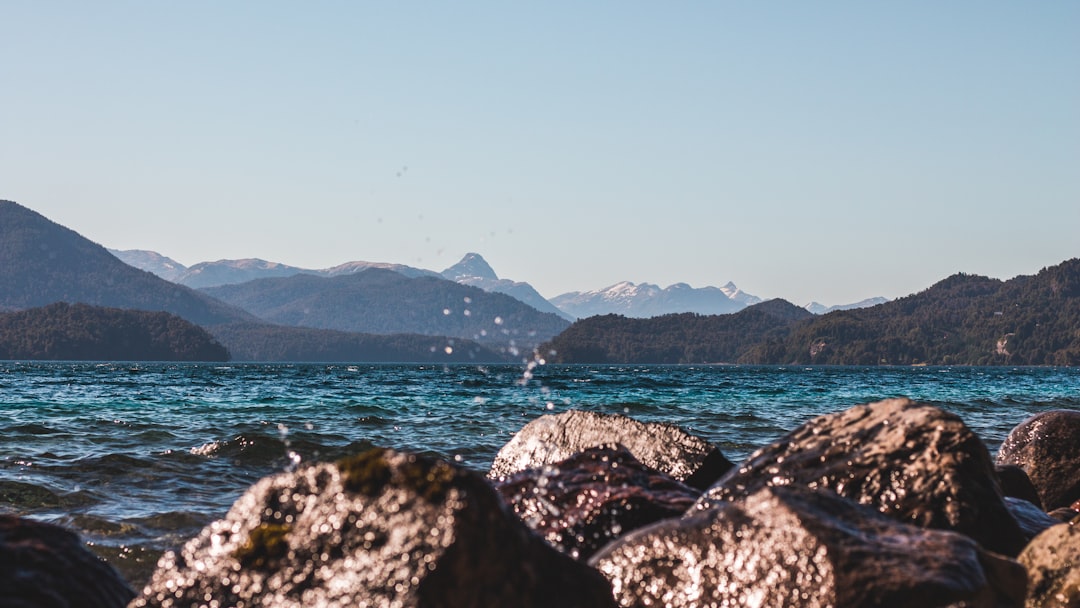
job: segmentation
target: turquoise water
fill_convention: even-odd
[[[714,442],[734,462],[814,416],[886,397],[903,396],[932,403],[958,414],[995,451],[1010,429],[1033,413],[1056,408],[1080,409],[1080,368],[832,368],[715,366],[594,366],[252,365],[36,363],[0,363],[0,512],[23,514],[75,528],[103,555],[124,566],[124,560],[151,562],[161,550],[177,546],[227,509],[256,479],[306,461],[335,459],[376,445],[433,454],[485,472],[498,449],[525,423],[543,414],[572,408],[625,414],[641,420],[671,422]]]

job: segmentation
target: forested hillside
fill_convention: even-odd
[[[813,316],[811,312],[782,300],[772,300],[751,306],[737,313],[726,315],[701,315],[693,313],[670,314],[647,319],[629,318],[618,315],[595,316],[578,321],[554,339],[541,347],[543,353],[555,353],[549,359],[561,363],[713,363],[738,361],[742,355],[764,340],[785,338],[794,324]]]
[[[761,364],[892,365],[1080,365],[1080,260],[1073,259],[1030,276],[1022,276],[1006,281],[964,274],[954,275],[917,294],[869,308],[839,311],[816,317],[795,313],[792,306],[768,302],[729,316],[671,315],[649,319],[630,319],[612,315],[581,320],[544,347],[556,351],[553,360],[571,363],[682,363],[715,362]],[[783,320],[766,314],[763,305],[775,314],[786,311]]]
[[[100,306],[141,310],[167,311],[199,325],[254,320],[249,314],[224,304],[189,288],[173,284],[152,274],[129,266],[100,246],[28,209],[10,201],[0,201],[0,310],[17,310],[48,305],[57,302],[80,302]]]
[[[55,303],[45,307],[0,314],[0,360],[99,360],[122,361],[224,361],[229,359],[229,352],[203,329],[174,315],[163,312],[148,312],[99,307],[82,304]]]
[[[767,340],[743,359],[761,363],[780,363],[866,365],[888,364],[895,365],[1080,365],[1080,258],[1044,269],[1035,276],[1022,276],[1006,281],[964,274],[954,275],[917,294],[870,308],[829,313],[797,327],[783,340]]]

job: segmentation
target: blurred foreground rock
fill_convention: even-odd
[[[1074,502],[1080,500],[1080,411],[1068,410],[1052,410],[1032,416],[1013,429],[999,449],[997,459],[998,465],[1017,465],[1025,471],[1039,494],[1043,508],[1048,511],[1070,506]]]
[[[489,476],[494,479],[500,479],[527,469],[533,469],[562,461],[589,448],[620,443],[640,462],[692,487],[704,490],[733,466],[713,444],[687,433],[674,425],[658,423],[643,423],[622,415],[571,410],[557,415],[544,415],[528,423],[496,454]]]
[[[1027,608],[1043,608],[1058,607],[1071,608],[1080,607],[1080,526],[1060,524],[1049,529],[1036,537],[1020,555],[1018,559],[1027,568],[1029,579]]]
[[[739,606],[821,608],[880,606],[923,608],[953,606],[998,608],[1024,605],[1025,572],[1016,562],[986,551],[966,536],[903,524],[827,491],[797,486],[765,487],[738,501],[720,503],[710,510],[643,528],[604,548],[589,561],[611,580],[616,598],[622,606],[666,606],[672,608]]]
[[[797,484],[813,489],[825,489],[875,509],[895,520],[923,527],[955,531],[970,536],[989,550],[1015,557],[1024,547],[1027,539],[1005,505],[988,451],[982,441],[956,416],[932,406],[903,399],[889,399],[814,418],[782,438],[755,452],[739,469],[731,471],[706,493],[695,508],[703,511],[752,494],[764,487]]]
[[[0,607],[25,608],[122,608],[136,595],[114,569],[89,551],[74,533],[57,526],[9,515],[0,515]]]
[[[682,516],[694,503],[702,493],[642,464],[624,446],[602,446],[588,449],[556,464],[520,472],[496,483],[496,489],[521,519],[556,548],[578,559],[586,559],[602,546],[628,532],[662,519]]]
[[[311,465],[259,481],[236,503],[225,518],[208,527],[178,553],[167,553],[142,595],[131,606],[272,606],[276,607],[415,606],[612,606],[610,585],[596,571],[555,550],[531,532],[505,508],[489,483],[480,475],[437,460],[379,449],[337,462]]]

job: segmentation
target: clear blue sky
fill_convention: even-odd
[[[356,259],[443,269],[471,250],[481,253],[502,277],[531,282],[546,297],[622,281],[721,285],[729,280],[755,295],[829,304],[912,293],[958,271],[1008,278],[1080,255],[1080,2],[597,2],[491,3],[241,2],[51,2],[8,0],[0,4],[0,197],[15,200],[109,248],[154,250],[186,263],[249,256],[319,269]]]

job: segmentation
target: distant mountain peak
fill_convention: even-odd
[[[453,281],[459,282],[468,279],[480,279],[496,281],[500,278],[479,253],[469,252],[458,263],[448,268],[441,273],[443,277]]]
[[[665,288],[649,283],[636,284],[629,281],[622,281],[602,289],[586,292],[570,292],[553,298],[551,302],[560,309],[578,318],[614,313],[630,317],[649,317],[672,313],[693,312],[704,314],[725,314],[735,312],[749,305],[761,302],[760,298],[742,292],[730,282],[723,288],[710,287],[696,288],[684,282],[675,283]]]

